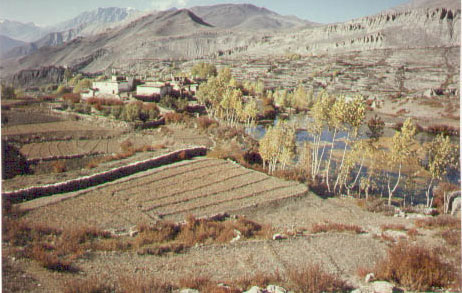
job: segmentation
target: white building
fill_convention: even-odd
[[[128,89],[129,85],[127,81],[126,80],[116,76],[112,76],[112,80],[97,81],[93,82],[93,86],[92,84],[93,89],[95,89],[98,94],[110,94],[117,95],[123,90]]]
[[[136,94],[140,96],[142,96],[161,95],[162,90],[166,89],[167,88],[171,88],[171,85],[160,82],[148,81],[144,84],[140,85],[137,86],[136,90]]]

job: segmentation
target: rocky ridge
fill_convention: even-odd
[[[415,10],[391,11],[342,23],[311,27],[291,32],[265,31],[247,31],[240,29],[224,29],[213,25],[213,13],[204,13],[203,19],[191,10],[185,9],[155,13],[143,17],[127,25],[98,35],[75,39],[61,46],[44,48],[29,56],[23,57],[20,62],[11,59],[3,62],[4,74],[10,75],[18,70],[46,65],[69,66],[82,71],[97,72],[108,68],[129,66],[147,58],[166,59],[182,59],[215,58],[222,56],[229,56],[234,58],[284,55],[288,53],[315,54],[385,49],[434,48],[460,46],[460,9],[436,8],[420,8]],[[274,15],[264,9],[262,14]],[[83,63],[78,60],[92,60]],[[208,16],[211,23],[207,21]]]

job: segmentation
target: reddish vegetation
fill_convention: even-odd
[[[294,289],[298,292],[344,292],[349,291],[353,288],[344,281],[337,277],[324,271],[320,265],[309,265],[299,270],[291,270],[288,274]]]
[[[216,127],[219,125],[218,121],[211,119],[207,117],[199,117],[198,119],[197,117],[197,122],[200,129],[205,130],[211,127]]]
[[[461,244],[461,230],[459,229],[450,229],[441,233],[442,238],[446,241],[446,243],[452,246],[456,246],[460,248]]]
[[[387,257],[379,262],[374,269],[374,273],[376,278],[393,282],[412,290],[424,291],[431,290],[436,287],[443,288],[453,285],[456,280],[456,276],[455,269],[443,261],[436,249],[429,249],[422,246],[414,245],[404,242],[399,242],[391,247],[388,251]]]
[[[460,229],[461,227],[461,223],[459,218],[448,215],[441,215],[439,216],[421,219],[416,219],[415,224],[417,227],[431,229],[442,228],[446,227],[449,228],[455,228]]]
[[[400,224],[385,224],[380,226],[382,231],[390,230],[401,231],[405,231],[407,230],[405,226]]]
[[[65,161],[55,161],[57,162],[53,162],[52,166],[54,174],[55,173],[62,173],[66,171],[67,169]]]
[[[314,224],[311,228],[311,233],[315,233],[334,232],[352,232],[358,234],[366,232],[360,227],[356,225],[352,225],[336,223],[317,223],[319,224]]]
[[[436,134],[440,134],[441,133],[447,135],[455,136],[459,136],[459,129],[448,125],[430,125],[424,130],[430,133]]]
[[[124,105],[124,102],[120,100],[116,99],[112,99],[94,98],[89,98],[85,100],[86,103],[92,105],[96,105],[115,106],[119,106]]]
[[[172,112],[168,113],[163,114],[164,119],[166,124],[179,123],[184,123],[188,121],[189,121],[189,117],[187,114]]]
[[[81,99],[80,94],[66,93],[67,94],[63,94],[62,99],[65,101],[71,102],[75,104],[80,102]]]

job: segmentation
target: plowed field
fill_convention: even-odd
[[[304,194],[307,190],[306,186],[271,177],[261,173],[244,168],[227,161],[203,158],[175,164],[129,177],[101,187],[81,192],[76,196],[69,199],[45,206],[31,212],[28,216],[38,221],[43,221],[53,225],[93,225],[103,228],[119,228],[126,229],[141,222],[151,221],[161,218],[176,220],[181,220],[189,214],[200,216],[210,215],[222,212],[231,212],[285,198],[298,196]],[[35,205],[32,201],[25,205]],[[47,200],[42,199],[42,203]]]

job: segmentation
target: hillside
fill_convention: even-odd
[[[426,9],[390,10],[374,15],[336,24],[314,26],[306,25],[289,28],[291,22],[298,23],[296,18],[284,17],[268,10],[251,5],[230,5],[232,4],[157,12],[141,17],[124,26],[108,30],[101,34],[76,39],[59,46],[42,48],[32,55],[17,59],[2,61],[3,75],[10,75],[22,69],[34,68],[46,65],[70,66],[76,70],[95,72],[111,67],[125,67],[147,58],[182,58],[191,59],[207,57],[212,58],[223,55],[235,57],[284,55],[288,52],[303,54],[312,54],[387,49],[434,48],[460,46],[460,9],[451,9],[443,7]],[[454,6],[455,1],[440,1],[441,5]],[[260,27],[273,28],[261,32]],[[283,18],[286,22],[277,20]]]
[[[5,53],[13,48],[24,45],[25,43],[25,42],[13,39],[6,36],[0,35],[0,56],[1,56]]]
[[[190,10],[210,24],[220,28],[230,28],[246,30],[268,30],[283,29],[301,26],[305,26],[313,23],[294,17],[290,17],[282,16],[274,12],[262,7],[257,7],[251,4],[219,4],[221,5],[205,6],[200,6],[192,7]]]

